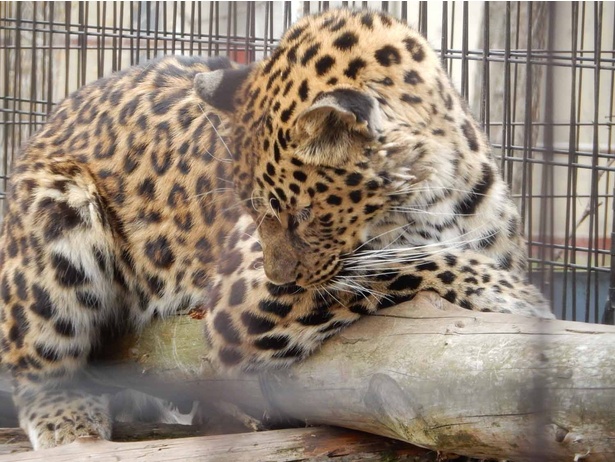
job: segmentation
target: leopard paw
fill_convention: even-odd
[[[43,397],[38,396],[24,405],[19,406],[20,425],[28,435],[35,450],[49,448],[70,443],[80,437],[89,436],[94,436],[104,439],[111,439],[112,421],[109,410],[109,403],[107,398],[103,396],[95,396],[80,392],[57,391],[52,393],[46,393]]]
[[[467,297],[474,303],[474,309],[479,309],[483,311],[499,312],[516,314],[524,316],[541,318],[546,319],[555,319],[548,302],[542,295],[538,289],[532,285],[525,283],[518,282],[513,285],[505,283],[507,281],[500,281],[500,285],[496,284],[482,288],[477,290],[477,297]]]

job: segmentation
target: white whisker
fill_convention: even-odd
[[[367,240],[367,241],[363,243],[353,251],[353,254],[371,242],[385,235],[407,227],[412,225],[411,223],[407,223],[405,224],[400,226],[384,232]]]
[[[209,118],[206,112],[203,107],[199,104],[199,108],[200,108],[204,116],[209,123],[211,127],[214,131],[217,137],[222,143],[224,147],[229,155],[229,159],[220,159],[215,156],[208,151],[207,152],[211,157],[219,161],[228,163],[232,162],[233,156],[229,148],[223,138],[220,134],[215,126]]]
[[[282,224],[281,217],[280,219],[279,213],[273,206],[272,201],[273,203],[274,198],[271,198],[268,203],[272,214],[277,219],[280,224]]]
[[[389,298],[389,295],[382,292],[377,291],[370,287],[365,286],[356,281],[351,278],[350,279],[346,276],[336,276],[333,280],[331,287],[338,291],[345,292],[353,294],[362,293],[366,293],[376,298],[376,299]]]
[[[217,188],[212,190],[211,190],[204,193],[198,194],[191,196],[194,198],[204,197],[212,194],[224,192],[229,191],[234,191],[234,189],[232,188]]]
[[[395,206],[390,209],[395,212],[406,213],[417,213],[432,216],[442,216],[461,217],[478,216],[483,215],[482,213],[464,214],[460,213],[446,212],[434,212],[424,209],[405,206]]]
[[[263,215],[260,220],[257,224],[255,230],[255,232],[257,232],[262,224],[266,216],[267,215]]]
[[[348,307],[344,304],[336,297],[325,287],[322,287],[322,289],[341,306],[345,308],[347,308]]]
[[[401,195],[417,192],[433,192],[441,190],[448,191],[458,192],[467,194],[472,193],[478,196],[488,196],[488,194],[478,193],[474,191],[466,189],[462,189],[454,188],[443,186],[415,187],[412,185],[407,186],[409,187],[390,192],[386,195],[392,196]]]

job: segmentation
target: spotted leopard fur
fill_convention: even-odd
[[[430,290],[465,308],[552,317],[542,295],[525,280],[526,253],[518,213],[509,197],[485,137],[452,86],[433,51],[418,33],[385,14],[337,10],[302,19],[287,32],[273,55],[252,67],[238,68],[223,59],[172,56],[138,66],[83,87],[59,105],[43,129],[26,144],[12,171],[0,250],[0,349],[3,361],[12,372],[20,421],[36,448],[55,446],[91,433],[109,439],[111,426],[108,397],[66,384],[79,375],[87,361],[129,325],[139,327],[153,318],[199,305],[207,308],[206,331],[216,361],[225,368],[246,370],[287,365],[308,355],[329,337],[363,315],[413,297],[420,290]]]

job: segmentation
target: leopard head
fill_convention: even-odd
[[[418,141],[404,139],[405,128],[414,123],[426,123],[425,110],[385,102],[382,89],[398,84],[407,93],[408,71],[400,63],[411,64],[423,52],[417,36],[406,26],[378,13],[337,10],[302,19],[285,34],[275,52],[264,61],[248,68],[215,71],[196,75],[195,92],[209,104],[227,113],[232,125],[227,143],[234,159],[234,182],[239,198],[256,223],[263,251],[265,273],[273,283],[315,287],[324,285],[343,269],[345,257],[370,239],[373,224],[383,220],[399,198],[399,191],[431,172],[431,166],[412,161],[421,155]],[[392,45],[404,40],[409,44],[402,48]],[[416,88],[420,87],[418,74],[414,73]],[[428,67],[427,72],[438,72]]]

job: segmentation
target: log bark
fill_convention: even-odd
[[[231,402],[253,416],[280,414],[308,424],[323,424],[339,426],[393,438],[437,451],[518,461],[541,460],[615,461],[615,327],[564,321],[547,321],[502,314],[472,312],[457,308],[428,293],[408,303],[384,310],[362,320],[325,344],[319,352],[291,369],[256,376],[224,377],[214,371],[206,357],[201,322],[188,316],[157,322],[145,330],[127,351],[123,369],[97,371],[96,379],[134,388],[171,399],[200,399],[210,403]]]

